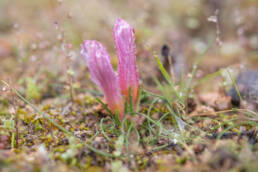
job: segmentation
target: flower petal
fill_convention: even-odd
[[[119,112],[120,116],[123,116],[124,105],[122,96],[121,96],[117,77],[113,69],[110,61],[110,57],[107,52],[105,48],[97,41],[91,40],[87,40],[80,46],[82,47],[81,54],[85,59],[87,63],[91,76],[92,79],[96,85],[97,85],[103,90],[105,98],[109,107],[111,111],[115,112],[117,109]]]
[[[135,40],[134,29],[125,21],[121,19],[118,19],[115,24],[114,26],[113,33],[116,47],[119,61],[118,72],[119,85],[121,90],[122,94],[129,98],[129,90],[131,87],[131,92],[134,104],[136,103],[138,96],[139,82],[138,73],[136,65],[135,46]]]

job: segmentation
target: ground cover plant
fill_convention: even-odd
[[[203,0],[199,1],[146,1],[133,0],[129,2],[93,0],[85,1],[81,0],[73,1],[60,0],[56,1],[13,1],[1,0],[0,5],[0,72],[1,86],[0,99],[0,171],[257,171],[257,141],[258,73],[257,69],[258,45],[257,25],[255,21],[257,16],[257,1],[248,0],[236,2],[232,0],[226,1]]]

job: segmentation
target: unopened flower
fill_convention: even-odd
[[[118,110],[121,119],[123,117],[124,111],[124,100],[128,102],[129,99],[130,89],[134,107],[138,99],[139,83],[138,73],[136,65],[135,46],[135,37],[133,28],[125,21],[121,19],[118,19],[114,26],[113,34],[116,46],[118,57],[119,64],[118,67],[118,79],[112,68],[110,61],[110,57],[103,46],[99,42],[91,40],[87,40],[82,44],[82,48],[81,55],[86,59],[91,76],[92,80],[103,90],[106,101],[110,110],[114,112]],[[123,99],[122,95],[126,97]]]
[[[118,78],[121,91],[124,96],[125,94],[127,101],[129,98],[129,91],[131,88],[131,94],[133,101],[133,102],[135,106],[138,97],[139,85],[139,80],[138,73],[136,65],[135,46],[135,38],[134,29],[125,21],[121,19],[118,19],[114,25],[113,34],[117,51],[118,58],[119,62],[118,69]]]
[[[113,69],[110,61],[110,57],[106,50],[98,41],[91,40],[87,40],[82,44],[82,48],[81,53],[87,62],[88,67],[91,75],[91,77],[95,84],[97,85],[103,90],[106,101],[111,111],[115,113],[117,111],[118,111],[121,119],[124,113],[124,105],[122,96],[119,89],[118,80],[116,75]]]

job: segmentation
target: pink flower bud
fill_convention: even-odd
[[[82,55],[85,59],[87,63],[91,76],[92,79],[96,85],[97,85],[103,90],[106,101],[110,110],[115,113],[117,109],[118,110],[120,117],[123,118],[124,112],[124,104],[122,96],[119,89],[118,80],[116,75],[113,69],[110,61],[110,57],[107,52],[105,48],[97,41],[90,40],[86,40],[81,46],[82,48],[81,53]]]
[[[129,95],[129,90],[131,87],[131,93],[134,105],[135,105],[138,97],[139,86],[139,82],[138,73],[136,65],[135,46],[135,37],[133,28],[125,21],[121,19],[118,19],[114,25],[113,34],[117,51],[119,63],[118,68],[118,76],[119,84],[122,94],[126,96],[126,97],[128,101]]]

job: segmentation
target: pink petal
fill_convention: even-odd
[[[110,56],[108,54],[106,50],[98,41],[91,40],[87,40],[80,46],[82,47],[81,54],[85,59],[87,63],[91,76],[92,79],[95,83],[97,85],[103,90],[105,98],[109,107],[111,111],[115,112],[117,109],[119,112],[120,116],[123,116],[123,112],[124,108],[123,99],[120,93],[117,76],[113,70],[110,60]]]
[[[129,94],[129,88],[131,88],[132,98],[133,98],[133,102],[136,103],[138,96],[139,82],[138,73],[136,65],[135,46],[135,37],[133,28],[125,21],[121,19],[118,19],[115,24],[114,26],[113,33],[116,47],[119,61],[118,72],[119,85],[122,93],[124,95],[128,98]]]

